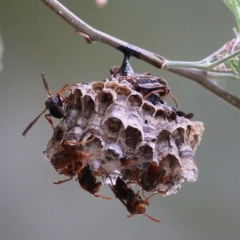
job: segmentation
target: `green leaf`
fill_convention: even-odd
[[[240,60],[237,58],[233,58],[227,61],[228,63],[234,71],[235,73],[235,74],[239,75],[240,71]]]
[[[238,31],[240,31],[240,0],[223,0],[224,3],[231,9],[235,16],[238,28]]]

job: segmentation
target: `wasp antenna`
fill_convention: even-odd
[[[129,218],[135,216],[137,214],[132,214],[130,215],[126,216]]]
[[[110,197],[108,197],[100,195],[96,196],[95,194],[96,197],[104,198],[102,199],[108,200],[112,200],[112,198]]]
[[[47,81],[45,77],[44,72],[41,73],[41,74],[45,89],[47,92],[48,97],[52,95],[51,90],[50,92],[49,87]]]
[[[161,222],[161,221],[152,217],[145,213],[141,213],[150,219],[155,222]],[[127,216],[129,218],[134,216],[138,214],[132,214]]]
[[[171,96],[175,103],[176,107],[178,107],[178,103],[177,100],[171,92],[169,92],[170,96]]]
[[[157,222],[161,222],[161,221],[152,217],[145,213],[143,213],[144,215],[153,221]]]
[[[26,136],[26,135],[28,132],[37,121],[41,116],[47,109],[43,109],[45,110],[43,111],[29,124],[22,134],[22,136]]]

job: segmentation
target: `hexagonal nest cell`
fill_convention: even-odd
[[[103,81],[88,83],[74,83],[69,90],[68,100],[73,104],[65,103],[65,115],[63,119],[55,128],[54,135],[48,143],[43,154],[49,160],[59,173],[71,177],[80,172],[87,167],[97,176],[101,176],[103,183],[111,186],[115,184],[118,177],[131,185],[138,185],[145,191],[168,195],[177,192],[183,182],[187,181],[192,182],[197,180],[198,170],[194,160],[194,155],[199,144],[204,130],[203,122],[191,121],[183,112],[177,111],[165,102],[165,98],[170,91],[165,80],[145,74],[133,74],[129,76],[124,76],[115,73],[109,78]]]

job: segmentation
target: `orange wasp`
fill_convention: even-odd
[[[62,168],[58,169],[55,170],[60,174],[62,174],[69,177],[70,178],[56,182],[52,182],[55,184],[59,184],[72,180],[73,178],[76,174],[76,173],[81,171],[82,167],[82,162],[80,161],[76,162],[75,162],[68,164]]]
[[[125,157],[120,159],[122,167],[123,166],[124,166],[130,171],[134,178],[141,187],[142,185],[142,190],[148,191],[149,192],[155,190],[159,183],[164,182],[164,177],[166,173],[166,170],[160,166],[155,162],[151,162],[148,166],[148,167],[142,174],[136,173],[137,172],[128,166],[132,163],[133,159],[132,157]],[[168,191],[164,191],[156,190],[153,194],[146,198],[143,192],[142,193],[145,198],[146,203],[148,206],[148,199],[152,197],[154,195],[158,193],[164,194]],[[140,177],[140,182],[139,180]]]
[[[142,190],[148,191],[156,191],[147,198],[145,199],[147,200],[153,196],[154,195],[159,193],[164,194],[168,191],[165,191],[155,190],[160,183],[163,182],[164,182],[164,177],[166,173],[166,170],[160,166],[155,162],[151,162],[146,170],[141,174],[140,179],[140,183],[138,183],[142,186]],[[143,195],[145,198],[144,194]]]
[[[28,132],[46,110],[49,110],[49,114],[46,114],[45,117],[52,127],[54,130],[53,122],[51,118],[51,116],[59,119],[64,117],[64,112],[62,108],[63,106],[63,102],[68,102],[66,103],[73,104],[61,94],[66,91],[69,87],[69,85],[65,85],[59,92],[57,92],[56,96],[52,95],[51,91],[49,89],[47,81],[44,75],[44,73],[41,73],[44,86],[48,96],[45,102],[45,109],[29,124],[22,134],[24,136],[26,136]]]
[[[138,79],[134,82],[134,86],[138,89],[140,90],[141,89],[146,91],[147,93],[144,97],[144,99],[148,99],[152,94],[158,93],[161,99],[164,101],[167,95],[169,94],[172,98],[176,105],[176,107],[178,107],[178,103],[176,98],[174,97],[170,91],[170,89],[167,85],[167,83],[165,79],[158,77],[149,76],[145,75],[140,75]]]
[[[93,136],[90,140],[83,142],[74,142],[68,141],[60,143],[61,146],[62,144],[62,150],[58,151],[54,154],[53,155],[50,161],[56,170],[59,174],[64,174],[65,176],[69,176],[69,178],[65,180],[61,181],[55,182],[55,184],[60,184],[67,181],[71,180],[75,175],[77,173],[81,172],[82,169],[87,165],[90,160],[90,154],[79,149],[79,146],[83,144],[88,143],[94,140],[96,136]],[[70,145],[70,144],[74,144],[75,145]]]
[[[77,173],[78,177],[78,181],[80,185],[83,189],[87,191],[91,194],[92,194],[96,197],[100,197],[106,199],[106,200],[110,200],[111,198],[103,196],[102,197],[99,193],[99,190],[102,184],[99,180],[99,182],[97,182],[97,178],[94,176],[94,172],[91,170],[89,165],[86,165],[81,171]]]
[[[148,203],[144,200],[143,200],[139,194],[139,191],[138,193],[134,193],[134,191],[130,188],[127,185],[120,177],[117,178],[116,183],[115,185],[114,185],[110,176],[107,177],[109,177],[112,184],[112,186],[110,186],[111,189],[115,195],[115,197],[119,199],[121,202],[126,208],[131,215],[130,215],[126,217],[131,217],[138,214],[142,214],[146,216],[152,220],[156,222],[160,222],[160,220],[154,218],[145,213],[146,211],[146,203],[148,206]],[[109,174],[107,173],[106,173],[107,175]]]

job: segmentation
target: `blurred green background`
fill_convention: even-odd
[[[25,139],[21,134],[26,126],[43,110],[46,93],[39,73],[44,70],[51,90],[54,94],[65,84],[80,81],[91,81],[102,80],[109,76],[110,66],[122,64],[122,54],[112,48],[102,44],[87,45],[84,39],[77,35],[71,27],[49,9],[40,0],[32,1],[0,0],[0,31],[5,50],[2,61],[4,67],[0,75],[0,94],[1,114],[0,135],[1,139],[0,150],[0,240],[18,240],[113,239],[117,240],[128,239],[201,240],[205,239],[220,240],[240,240],[240,131],[239,126],[240,112],[193,82],[173,74],[162,71],[136,59],[131,59],[131,63],[135,71],[140,73],[148,71],[153,75],[165,77],[168,81],[172,92],[177,98],[182,111],[195,113],[194,120],[203,121],[206,126],[202,141],[195,158],[199,169],[199,180],[195,183],[185,183],[176,195],[165,197],[157,196],[153,198],[147,212],[151,216],[161,219],[160,225],[143,216],[127,218],[128,212],[117,199],[109,201],[95,198],[80,188],[74,180],[58,186],[51,183],[61,178],[52,167],[41,155],[45,145],[52,136],[52,128],[43,117],[38,122],[30,131]],[[195,1],[187,0],[138,1],[134,0],[109,1],[105,8],[99,9],[93,0],[65,0],[61,2],[94,27],[107,33],[173,60],[195,61],[205,57],[234,37],[232,29],[235,25],[234,17],[222,1],[210,0]],[[239,95],[240,84],[227,80],[218,84]],[[113,197],[112,193],[107,187],[103,187],[100,194]],[[170,97],[168,103],[174,105]]]

